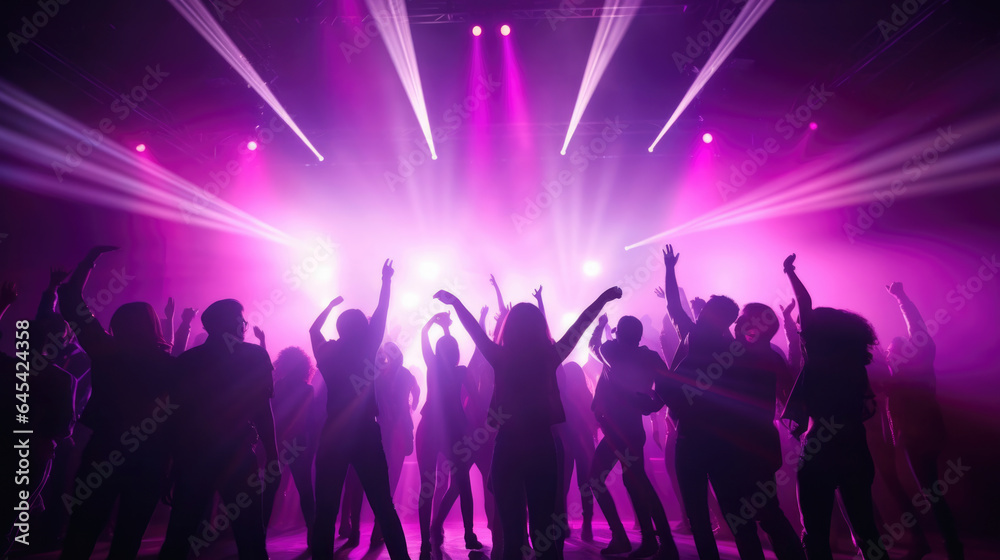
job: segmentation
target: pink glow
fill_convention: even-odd
[[[702,139],[704,143],[708,144],[712,142],[714,138],[712,134],[707,132],[702,135]]]
[[[136,145],[135,149],[136,151],[141,153],[146,151],[146,145],[142,143]]]
[[[256,141],[250,140],[247,144],[247,149],[250,151],[255,151],[258,147],[258,145]]]
[[[816,130],[818,128],[818,124],[815,122],[810,122],[809,124],[809,128],[812,130]]]

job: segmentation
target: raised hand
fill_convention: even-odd
[[[174,315],[175,307],[175,303],[172,297],[168,297],[168,299],[164,309],[165,315],[170,320]]]
[[[786,319],[790,319],[792,313],[796,306],[796,302],[794,298],[793,298],[788,306],[783,306],[779,305],[783,315]]]
[[[794,262],[797,255],[793,253],[786,258],[783,263],[783,269],[785,273],[787,273],[795,270]]]
[[[483,306],[480,311],[480,321],[484,321],[487,317],[488,315],[489,307],[487,306]]]
[[[604,314],[600,315],[598,319],[598,329],[602,329],[607,325],[609,320],[608,316],[605,312]]]
[[[654,295],[659,298],[661,299],[665,299],[665,292],[663,288],[659,286],[657,286],[654,290]]]
[[[434,294],[434,298],[439,300],[446,305],[455,305],[459,301],[457,297],[445,290],[441,290]]]
[[[104,245],[96,246],[91,249],[87,255],[89,259],[95,259],[103,253],[115,251],[120,248],[116,246]]]
[[[542,286],[540,285],[538,289],[533,291],[533,296],[536,300],[540,300],[542,297]]]
[[[254,335],[263,346],[263,344],[265,339],[265,335],[264,331],[257,326],[253,326],[253,331]]]
[[[184,308],[181,313],[181,320],[183,324],[190,324],[196,315],[198,309],[192,308]]]
[[[331,309],[336,306],[342,303],[343,303],[344,299],[342,296],[338,296],[332,300],[328,305],[328,309]]]
[[[495,278],[493,274],[490,274],[490,283],[495,289],[499,287],[498,286]]]
[[[902,283],[900,282],[893,282],[886,286],[887,291],[894,296],[899,297],[905,295]]]
[[[50,270],[50,282],[49,287],[52,288],[56,287],[63,283],[69,275],[68,271],[59,267],[55,267]]]
[[[383,280],[391,278],[394,272],[392,259],[386,259],[382,269],[382,276]]]
[[[623,294],[622,289],[619,287],[615,286],[608,289],[601,295],[601,299],[605,302],[609,302],[621,298]]]
[[[12,282],[4,282],[0,287],[0,308],[8,306],[15,302],[17,299],[17,293],[16,284]]]
[[[671,268],[675,267],[679,258],[679,253],[675,254],[673,250],[672,245],[667,244],[663,252],[664,258],[664,263],[666,267]]]
[[[452,323],[450,316],[450,312],[441,312],[434,315],[431,320],[444,328],[448,328]]]

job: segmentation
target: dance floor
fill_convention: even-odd
[[[270,536],[268,540],[268,548],[271,560],[304,560],[310,558],[306,545],[306,538],[304,530],[290,531]],[[603,558],[599,552],[611,536],[608,527],[594,524],[595,540],[592,544],[581,541],[576,533],[566,542],[566,560],[599,560]],[[464,548],[461,524],[446,524],[446,537],[440,560],[459,560],[466,557],[470,560],[489,560],[489,546],[482,551],[469,551]],[[355,548],[345,548],[345,539],[337,538],[337,559],[342,560],[389,560],[384,547],[369,549],[368,543],[369,531],[362,531],[362,546]],[[222,537],[196,558],[208,560],[237,558],[236,547],[227,535]],[[966,541],[966,556],[967,560],[1000,560],[1000,552],[987,544]],[[683,560],[698,560],[692,538],[688,535],[674,534]],[[414,523],[407,523],[403,525],[406,531],[411,557],[416,559],[419,551],[419,527]],[[161,538],[146,539],[138,559],[154,559],[162,542]],[[722,560],[739,560],[735,546],[731,541],[718,540]],[[107,554],[107,542],[100,542],[92,558],[105,558]],[[32,555],[27,558],[52,559],[58,558],[58,552]],[[945,560],[943,551],[926,556],[923,560]],[[836,560],[850,560],[856,556],[841,553],[833,555]],[[890,550],[890,558],[901,558],[906,552],[902,550]],[[479,532],[480,540],[489,545],[489,534],[485,530]],[[638,544],[639,536],[636,531],[628,531],[634,544]],[[775,558],[771,551],[766,551],[766,557],[770,560]]]

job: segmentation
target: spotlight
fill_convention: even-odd
[[[596,261],[591,260],[585,262],[583,266],[583,273],[587,276],[593,277],[599,275],[601,271],[601,265]]]
[[[505,24],[501,26],[500,31],[501,35],[506,36],[510,35],[511,29],[509,25]]]
[[[145,144],[141,143],[137,145],[136,144],[135,150],[140,153],[145,151],[147,149],[146,148]]]
[[[247,143],[247,149],[250,151],[254,151],[257,149],[258,145],[255,141],[252,140]]]
[[[714,138],[712,134],[707,132],[703,134],[702,139],[704,143],[708,144],[712,142]]]
[[[809,128],[812,130],[816,130],[818,128],[818,124],[815,122],[810,122],[809,124]]]
[[[482,33],[482,29],[479,25],[475,25],[472,29],[472,33],[473,35],[479,37]]]

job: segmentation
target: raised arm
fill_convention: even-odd
[[[391,287],[391,278],[394,272],[391,259],[386,259],[382,269],[382,282],[378,304],[369,322],[368,337],[369,346],[368,351],[370,355],[375,353],[381,345],[385,332]]]
[[[908,335],[912,339],[916,333],[922,332],[930,338],[926,325],[916,306],[904,291],[903,286],[901,282],[894,282],[886,286],[889,293],[895,297],[899,305],[908,329]]]
[[[606,304],[622,297],[622,289],[616,286],[607,290],[598,297],[592,304],[585,309],[574,323],[556,344],[555,348],[561,361],[566,359],[575,347],[586,330],[594,321],[600,315],[601,311]]]
[[[593,330],[590,338],[588,342],[588,348],[592,356],[601,363],[605,365],[609,365],[605,361],[600,350],[602,343],[602,335],[608,323],[608,319],[607,314],[602,314],[598,319],[598,324]]]
[[[545,317],[545,312],[542,295],[542,286],[540,285],[538,289],[533,292],[533,296],[536,300],[539,309]]]
[[[429,339],[429,331],[434,324],[440,324],[443,328],[446,322],[450,323],[449,313],[443,312],[431,317],[421,330],[421,346],[423,358],[429,372],[434,362],[434,354],[432,346]]]
[[[53,268],[50,272],[50,282],[43,292],[40,301],[36,316],[39,320],[42,316],[57,313],[55,308],[56,298],[56,290],[70,274],[66,271],[59,268]]]
[[[681,340],[683,340],[693,328],[695,323],[691,317],[686,313],[676,278],[675,268],[680,254],[675,254],[671,245],[667,245],[663,251],[665,270],[664,294],[668,313]]]
[[[193,308],[184,308],[181,314],[181,321],[174,335],[174,341],[172,346],[171,355],[178,356],[185,351],[190,334],[192,321],[196,315],[197,310]]]
[[[490,283],[494,288],[497,298],[498,308],[502,314],[506,307],[500,289],[496,280],[492,273],[490,276]]]
[[[173,343],[173,338],[174,331],[173,326],[173,322],[175,307],[175,303],[172,297],[168,297],[168,299],[164,309],[164,319],[161,320],[161,330],[166,342],[169,344]]]
[[[489,308],[488,306],[483,306],[480,311],[479,324],[480,328],[485,332],[487,331],[486,322],[488,316]]]
[[[811,298],[804,285],[796,275],[794,263],[796,255],[791,253],[784,261],[783,266],[785,274],[787,275],[791,284],[799,309],[799,323],[801,328],[805,328],[811,315],[812,307]]]
[[[692,300],[689,300],[687,294],[683,288],[678,287],[681,303],[685,312],[692,320],[696,320],[697,316],[692,306],[692,302],[701,301],[703,307],[704,303],[698,296]]]
[[[317,351],[326,341],[325,337],[321,334],[321,330],[333,308],[343,302],[343,298],[338,296],[322,311],[309,329],[310,338],[314,356],[317,356]]]
[[[802,369],[802,352],[801,341],[798,329],[792,316],[792,313],[796,306],[796,302],[793,298],[791,302],[787,307],[779,306],[782,312],[783,322],[783,327],[788,345],[789,350],[788,355],[788,362],[790,373],[794,379]]]
[[[260,327],[255,325],[253,328],[253,332],[255,337],[258,341],[261,347],[266,350],[266,336],[264,332]]]
[[[76,334],[82,348],[93,358],[95,352],[99,353],[112,341],[111,337],[100,325],[87,305],[83,298],[82,292],[91,271],[95,265],[98,258],[103,253],[117,250],[117,247],[107,246],[97,246],[92,249],[78,265],[67,282],[61,285],[57,290],[59,302],[59,310],[65,320],[79,328]]]
[[[455,310],[459,321],[466,330],[485,359],[492,364],[495,364],[499,354],[499,347],[485,332],[479,325],[474,317],[456,296],[446,291],[442,290],[436,293],[434,297],[443,303],[452,306]]]

